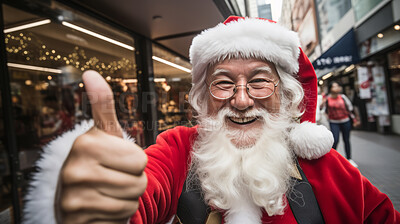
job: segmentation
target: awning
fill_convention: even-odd
[[[316,60],[312,63],[315,70],[324,71],[333,70],[342,66],[347,66],[358,63],[360,59],[359,60],[359,55],[357,45],[355,39],[355,35],[353,29],[352,29],[347,33],[340,39],[330,48],[325,52]]]

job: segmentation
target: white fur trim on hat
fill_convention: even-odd
[[[312,123],[308,122],[304,122],[300,124],[296,124],[294,128],[290,131],[289,138],[290,144],[294,151],[296,155],[302,158],[311,160],[312,159],[316,159],[321,157],[330,151],[332,147],[334,141],[332,132],[328,130],[325,126]]]
[[[204,75],[208,65],[230,57],[240,56],[246,58],[255,58],[264,59],[278,65],[290,74],[296,74],[299,68],[298,59],[300,52],[300,42],[297,33],[293,32],[278,24],[271,22],[254,18],[246,18],[230,22],[226,24],[221,23],[215,27],[206,30],[194,38],[190,50],[190,57],[193,68],[192,67],[193,82],[195,83]]]
[[[78,136],[83,134],[93,127],[93,120],[88,121],[84,121],[79,124],[75,125],[74,129],[63,134],[44,147],[41,157],[37,162],[38,172],[33,175],[28,192],[25,197],[25,203],[23,213],[23,223],[28,224],[35,224],[42,223],[51,224],[56,223],[54,209],[55,195],[60,171],[66,159],[75,140]],[[133,141],[125,132],[123,134],[125,139]]]

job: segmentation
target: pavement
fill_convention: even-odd
[[[376,186],[379,190],[388,195],[393,203],[396,210],[400,211],[400,135],[385,135],[375,132],[368,132],[355,130],[351,132],[352,159],[356,162],[361,173],[368,178],[371,183]],[[345,155],[342,137],[339,141],[338,152]]]

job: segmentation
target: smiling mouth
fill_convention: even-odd
[[[234,123],[242,125],[247,124],[249,124],[257,120],[257,117],[245,117],[241,118],[235,117],[228,117],[230,121],[232,121]]]

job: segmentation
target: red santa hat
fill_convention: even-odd
[[[207,68],[210,65],[230,57],[234,56],[246,58],[256,58],[266,60],[271,62],[278,66],[289,74],[294,76],[301,83],[304,90],[304,97],[303,101],[304,113],[300,120],[301,124],[292,129],[289,136],[289,140],[296,154],[303,158],[312,159],[317,158],[329,152],[333,144],[333,137],[330,131],[321,125],[315,125],[315,119],[317,100],[317,78],[315,72],[311,63],[300,47],[300,42],[297,33],[293,32],[271,20],[256,18],[247,18],[231,16],[224,22],[219,24],[215,27],[206,30],[194,38],[190,50],[190,58],[192,65],[192,77],[193,83],[199,83],[205,76]]]

